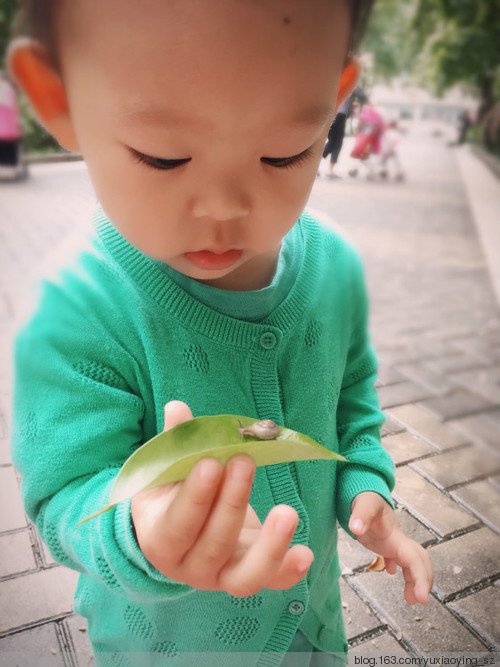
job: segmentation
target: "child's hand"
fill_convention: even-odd
[[[402,568],[405,581],[405,600],[411,605],[418,603],[427,604],[433,581],[433,568],[427,551],[420,545],[406,536],[401,528],[394,512],[387,502],[379,494],[372,492],[364,492],[355,497],[351,506],[351,516],[348,528],[356,535],[359,542],[367,548],[384,557],[386,570],[391,574],[395,574],[398,565]]]
[[[262,526],[254,510],[248,505],[256,465],[250,456],[238,455],[231,458],[224,468],[216,459],[206,458],[197,463],[186,480],[146,491],[133,497],[131,507],[132,518],[139,546],[147,559],[163,574],[169,578],[201,590],[220,590],[236,596],[254,595],[263,588],[286,589],[295,585],[307,572],[314,558],[311,550],[303,545],[289,546],[299,519],[291,507],[283,505],[273,508]],[[193,417],[189,409],[183,402],[173,401],[165,406],[165,430]]]

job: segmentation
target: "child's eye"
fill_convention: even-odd
[[[262,157],[261,160],[264,163],[277,168],[289,168],[293,166],[299,166],[309,158],[312,154],[312,149],[311,147],[296,155],[288,157],[280,158],[276,158]]]
[[[177,159],[165,159],[146,155],[133,149],[130,148],[131,154],[136,161],[157,170],[172,170],[190,161],[191,158]]]

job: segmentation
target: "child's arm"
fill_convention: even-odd
[[[306,574],[314,558],[310,549],[303,545],[289,546],[298,521],[297,513],[289,506],[274,507],[262,525],[249,503],[255,469],[255,462],[249,456],[241,455],[232,458],[224,469],[216,459],[205,458],[198,463],[184,482],[159,487],[135,496],[132,500],[131,512],[138,543],[143,553],[159,572],[172,579],[198,589],[224,591],[236,596],[254,595],[263,588],[280,589],[291,588]],[[184,403],[175,401],[167,404],[165,411],[165,430],[192,417],[190,410]]]
[[[385,558],[388,572],[395,573],[397,564],[402,567],[406,583],[405,598],[410,605],[419,602],[426,603],[432,584],[432,567],[428,554],[421,546],[404,535],[392,507],[391,491],[394,485],[394,465],[388,453],[380,444],[380,428],[385,418],[380,410],[374,382],[376,377],[376,359],[369,342],[367,323],[368,306],[361,265],[358,260],[354,265],[352,295],[353,306],[351,329],[351,342],[337,410],[339,450],[351,463],[339,465],[337,492],[337,514],[340,524],[364,545]]]
[[[364,492],[355,497],[352,504],[352,510],[349,528],[363,546],[384,557],[386,571],[395,575],[397,566],[401,566],[406,584],[404,595],[407,602],[412,605],[418,602],[427,604],[433,581],[433,571],[430,558],[426,550],[420,545],[406,536],[403,532],[393,510],[379,494],[371,492]]]

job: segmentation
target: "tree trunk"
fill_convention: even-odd
[[[494,103],[493,87],[494,81],[492,76],[484,72],[480,77],[479,81],[480,103],[478,114],[478,122],[481,122],[488,111],[493,107]]]

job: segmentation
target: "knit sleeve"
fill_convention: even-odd
[[[15,376],[12,449],[13,460],[22,477],[21,489],[27,514],[35,523],[55,559],[61,564],[96,578],[107,587],[132,599],[145,602],[191,594],[193,589],[169,580],[158,572],[143,556],[133,535],[129,503],[122,503],[114,509],[78,527],[77,522],[106,504],[111,485],[125,460],[143,440],[144,403],[133,381],[136,359],[106,333],[105,327],[98,328],[91,314],[78,304],[74,296],[61,298],[49,289],[49,296],[45,298],[37,313],[18,335],[15,346]]]
[[[364,491],[373,491],[378,493],[392,506],[391,492],[395,483],[393,460],[380,443],[380,428],[385,418],[379,407],[378,398],[374,384],[377,370],[377,360],[369,341],[368,328],[368,303],[361,261],[355,254],[352,290],[352,308],[350,342],[337,409],[337,432],[339,443],[339,450],[350,462],[340,464],[337,491],[337,517],[341,526],[354,537],[348,529],[352,502],[355,496]]]

